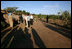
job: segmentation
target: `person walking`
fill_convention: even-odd
[[[10,27],[13,27],[13,24],[12,13],[8,13],[8,17],[10,25]]]
[[[49,18],[47,14],[46,21],[48,24],[48,18]]]
[[[25,15],[23,14],[22,13],[23,23],[26,21],[24,21],[25,19]]]
[[[21,14],[20,13],[20,17],[18,18],[20,18],[20,22],[23,23],[23,18]]]
[[[33,17],[34,16],[30,15],[30,25],[33,25]]]
[[[30,17],[28,13],[27,15],[27,22],[29,28],[30,26]]]
[[[27,16],[26,14],[24,18],[25,20],[25,25],[27,28],[28,25],[27,20]]]

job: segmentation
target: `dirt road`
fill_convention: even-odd
[[[71,40],[64,36],[55,31],[52,30],[44,26],[42,22],[38,20],[35,24],[35,21],[33,27],[34,28],[41,39],[47,48],[70,48],[71,46]]]
[[[62,35],[63,35],[51,29],[44,26],[44,24],[39,20],[37,22],[34,22],[32,28],[30,27],[30,28],[25,28],[25,25],[22,23],[19,26],[18,28],[15,29],[10,33],[9,38],[10,36],[14,37],[12,38],[13,40],[12,42],[10,40],[11,44],[9,44],[9,45],[7,44],[9,46],[10,45],[10,48],[71,48],[71,39],[68,38]],[[31,33],[31,34],[28,34],[28,33]],[[24,28],[25,28],[25,29]],[[13,38],[14,38],[14,39]],[[6,42],[6,41],[5,42]]]

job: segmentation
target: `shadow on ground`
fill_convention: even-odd
[[[31,39],[29,33],[28,35],[28,30],[29,29],[25,28],[25,32],[23,31],[22,30],[20,27],[19,31],[18,29],[14,35],[14,39],[11,45],[11,47],[18,48],[33,48],[33,43]]]
[[[14,38],[11,44],[10,44],[9,48],[33,48],[33,43],[32,40],[31,40],[30,35],[28,34],[28,29],[27,28],[25,28],[25,32],[21,28],[17,30],[17,28],[13,29],[12,32],[5,38],[5,41],[1,45],[2,48],[5,48],[8,44],[12,36],[14,36]],[[26,33],[25,33],[26,32]]]
[[[66,37],[69,37],[67,38],[71,39],[71,32],[63,29],[57,28],[54,27],[48,24],[44,26],[46,26],[46,27],[59,33]]]
[[[14,38],[12,42],[9,47],[10,48],[34,48],[33,43],[31,39],[31,34],[28,34],[28,29],[26,27],[24,31],[20,28],[18,29],[17,30],[18,26],[9,33],[11,34],[8,34],[8,35],[5,39],[3,43],[1,45],[2,48],[6,48],[6,47],[10,41],[13,35],[14,37]],[[43,42],[35,30],[36,29],[31,28],[31,29],[34,39],[36,45],[40,47],[38,48],[46,48]]]
[[[66,29],[71,31],[71,29],[67,27],[62,26],[55,23],[49,23],[59,27],[65,28],[64,31]]]
[[[46,48],[46,47],[41,39],[37,33],[34,28],[31,28],[31,29],[33,36],[35,43],[39,48]]]
[[[8,35],[5,37],[4,42],[1,43],[1,46],[2,48],[5,48],[8,44],[12,36],[14,36],[15,31],[16,31],[17,27],[15,28],[12,31],[10,30],[7,32],[7,30],[5,32],[3,32],[4,33],[4,35],[2,34],[3,36],[2,37],[6,35],[6,33],[8,33],[8,32],[11,31]],[[10,29],[11,29],[11,28]]]
[[[71,39],[71,29],[70,28],[65,28],[66,27],[60,26],[61,25],[55,24],[55,23],[49,23],[56,26],[56,27],[54,27],[50,25],[42,22],[45,22],[44,20],[41,21],[43,24],[44,24],[44,26],[54,31],[55,31],[68,38]],[[56,27],[62,27],[62,28],[56,28]],[[64,29],[63,29],[64,28]]]

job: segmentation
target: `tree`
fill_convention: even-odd
[[[64,11],[62,14],[63,19],[62,17],[62,19],[64,23],[64,27],[65,25],[67,27],[70,22],[71,24],[71,18],[70,20],[71,17],[68,11]]]
[[[23,12],[21,10],[17,10],[16,9],[15,14],[21,15]]]
[[[26,12],[26,14],[31,14],[28,12]]]
[[[26,14],[26,12],[27,11],[23,10],[23,14]]]
[[[19,7],[8,7],[3,10],[5,10],[9,12],[13,12],[17,10],[16,9]]]
[[[59,16],[60,12],[58,12],[58,18],[59,20]]]

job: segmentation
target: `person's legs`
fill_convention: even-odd
[[[31,24],[31,18],[30,20],[30,26]]]
[[[48,24],[48,19],[46,20],[47,22]]]
[[[30,22],[32,21],[28,21],[28,30],[29,28],[28,34],[31,35],[31,27]]]
[[[25,21],[25,26],[26,24],[26,19]]]
[[[23,24],[23,19],[21,21]]]
[[[32,20],[31,18],[30,24],[32,25]]]
[[[33,24],[33,18],[32,20],[32,26]]]
[[[30,26],[31,28],[31,18],[29,24]]]
[[[26,21],[26,27],[28,27],[28,21]]]
[[[13,21],[11,16],[10,14],[9,19],[10,27],[13,27]]]
[[[30,24],[32,25],[32,20],[31,18]]]
[[[28,27],[30,27],[30,21],[28,21]]]
[[[33,19],[31,19],[30,23],[31,27],[30,25],[31,28],[33,24]]]
[[[29,28],[30,26],[30,20],[29,22]]]

